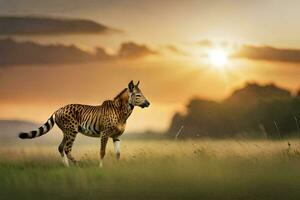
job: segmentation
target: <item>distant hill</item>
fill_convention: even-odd
[[[30,121],[20,120],[0,120],[0,144],[28,144],[32,145],[49,144],[58,144],[62,137],[57,128],[54,128],[50,133],[45,135],[46,136],[35,138],[37,139],[29,140],[22,140],[18,137],[18,133],[23,132],[35,130],[41,126],[43,124],[38,124]]]
[[[37,124],[29,121],[15,120],[0,120],[0,138],[1,140],[6,139],[12,139],[16,138],[19,132],[29,131],[35,129],[40,125]]]
[[[33,122],[22,120],[0,120],[0,145],[6,144],[13,145],[37,146],[42,145],[51,145],[58,146],[62,139],[62,133],[60,129],[56,125],[51,129],[49,133],[46,134],[41,137],[38,137],[34,139],[23,140],[17,137],[20,132],[36,130],[43,124],[38,124]],[[122,137],[122,140],[141,140],[139,139],[155,140],[164,139],[165,135],[157,133],[150,132],[140,133],[130,133],[126,132]],[[75,145],[78,144],[83,144],[94,145],[98,149],[100,140],[98,138],[88,137],[81,134],[78,134],[75,141]]]

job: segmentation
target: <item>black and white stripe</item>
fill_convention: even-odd
[[[29,133],[23,132],[22,131],[19,135],[19,138],[24,139],[30,139],[41,136],[45,134],[51,130],[55,123],[54,118],[54,114],[53,114],[44,125],[43,125],[36,130],[28,132]]]

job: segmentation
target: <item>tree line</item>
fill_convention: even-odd
[[[220,138],[236,137],[259,138],[281,138],[294,136],[300,137],[300,98],[299,91],[296,95],[292,95],[290,91],[279,87],[274,84],[260,85],[256,83],[247,83],[243,88],[233,91],[229,97],[219,102],[196,98],[192,99],[187,105],[185,114],[181,113],[176,113],[173,118],[169,129],[166,134],[171,137],[184,138],[195,138],[199,137]]]

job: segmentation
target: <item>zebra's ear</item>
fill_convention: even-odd
[[[129,91],[132,92],[133,92],[134,86],[135,88],[133,81],[129,81],[131,82],[128,84]]]
[[[139,80],[136,85],[137,88],[140,82]]]

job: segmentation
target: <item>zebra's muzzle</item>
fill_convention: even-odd
[[[149,107],[150,106],[150,102],[149,102],[146,100],[141,106],[142,108]]]

